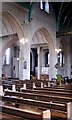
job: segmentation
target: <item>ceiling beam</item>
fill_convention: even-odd
[[[58,33],[59,30],[60,18],[61,11],[63,6],[63,2],[62,1],[60,8],[57,20],[56,25],[56,30]]]
[[[72,35],[72,31],[68,32],[65,32],[57,34],[57,37],[63,36]]]
[[[67,25],[68,28],[72,20],[72,17],[71,17]]]
[[[70,12],[71,12],[72,8],[70,8],[66,15],[64,19],[63,23],[64,25],[66,21]]]
[[[63,14],[68,6],[69,5],[69,1],[65,6],[61,13],[60,18],[61,19]]]
[[[35,3],[36,2],[31,2],[29,10],[28,22],[29,21],[30,23],[33,18],[32,17],[32,9]]]

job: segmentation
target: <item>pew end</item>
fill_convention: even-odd
[[[51,115],[50,110],[47,110],[43,111],[43,120],[51,120]]]
[[[1,84],[0,86],[0,96],[4,96],[3,90],[3,86]]]
[[[68,102],[70,103],[67,103],[67,118],[68,120],[72,120],[72,102]]]

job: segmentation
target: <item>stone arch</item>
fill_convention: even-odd
[[[2,42],[1,51],[0,50],[1,54],[1,57],[2,58],[6,49],[12,45],[17,42],[18,44],[19,45],[20,45],[19,40],[23,38],[24,38],[24,34],[23,29],[20,23],[20,22],[17,17],[13,14],[11,13],[13,12],[7,11],[2,11],[2,20],[1,18],[2,26],[2,33],[0,30],[0,38],[2,38]],[[0,76],[2,74],[2,70],[1,69]],[[1,63],[2,63],[2,59],[1,59]],[[19,68],[20,70],[20,65]]]
[[[31,37],[31,41],[33,37],[36,32],[39,31],[39,32],[42,31],[42,33],[45,38],[43,38],[47,40],[45,41],[48,45],[50,52],[50,54],[52,50],[53,52],[55,50],[54,45],[52,38],[50,34],[46,29],[46,28],[41,27],[37,29],[32,33]],[[31,42],[32,44],[32,41]]]
[[[23,38],[24,36],[23,29],[19,21],[13,14],[8,11],[3,11],[2,14],[2,29],[3,27],[2,32],[2,36],[1,34],[3,40],[3,37],[6,38],[4,37],[8,38],[7,37],[9,38],[9,36],[11,40],[7,41],[8,42],[4,45],[6,46],[1,47],[4,49],[8,48],[10,46],[15,42]],[[16,34],[16,38],[15,39],[13,38],[12,40],[11,36],[12,38],[14,34],[14,37]],[[14,39],[14,40],[13,41],[13,39]],[[3,42],[3,41],[2,40],[2,42]]]
[[[13,30],[15,30],[16,33],[18,33],[18,37],[22,36],[23,34],[23,29],[19,21],[16,17],[17,16],[13,16],[15,15],[13,14],[8,11],[2,11],[2,19],[4,16],[5,20],[7,20]],[[23,37],[24,37],[24,36],[23,35]]]
[[[50,74],[50,81],[52,77],[55,77],[56,74],[56,70],[55,70],[55,63],[56,63],[56,53],[55,52],[54,44],[52,38],[49,32],[44,27],[42,27],[36,30],[34,33],[32,37],[33,40],[33,37],[34,37],[34,39],[37,39],[37,42],[40,42],[39,40],[40,40],[40,38],[43,40],[41,42],[46,43],[49,49],[49,52],[50,52],[50,71],[49,71],[49,74]],[[34,36],[37,33],[36,38]],[[31,41],[31,43],[33,42]],[[38,38],[38,37],[40,37]],[[38,36],[37,35],[38,35]],[[53,72],[52,72],[53,71]]]

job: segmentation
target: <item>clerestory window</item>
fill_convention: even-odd
[[[48,0],[45,1],[47,2],[43,2],[42,0],[40,2],[40,9],[41,9],[49,14],[49,4]]]

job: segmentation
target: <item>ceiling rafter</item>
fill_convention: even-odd
[[[63,9],[60,16],[60,20],[62,17],[62,16],[64,13],[69,4],[69,2],[68,2]]]
[[[68,28],[69,26],[72,21],[72,17],[71,17],[67,25]]]
[[[67,14],[64,19],[63,23],[64,25],[68,17],[70,12],[71,12],[72,8],[70,8]]]
[[[58,33],[59,30],[60,18],[61,11],[63,6],[63,2],[62,1],[60,8],[57,20],[56,25],[56,30]]]

